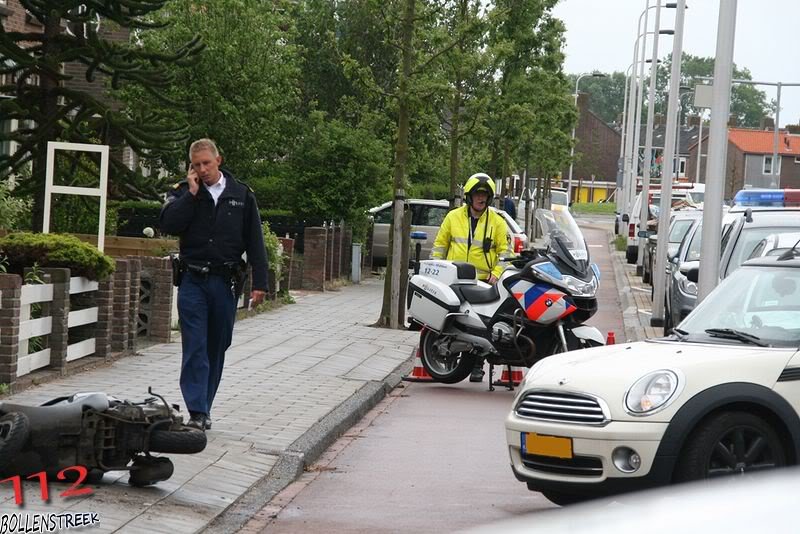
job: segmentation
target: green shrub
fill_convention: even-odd
[[[262,229],[267,256],[269,269],[275,276],[275,277],[279,279],[283,260],[280,251],[281,244],[276,234],[270,230],[269,222],[262,222]]]
[[[73,236],[54,234],[14,233],[0,239],[0,250],[8,259],[8,272],[23,275],[25,268],[37,265],[41,268],[70,268],[72,276],[81,276],[97,281],[104,279],[114,271],[115,264],[112,258],[101,253],[95,246],[81,241]]]

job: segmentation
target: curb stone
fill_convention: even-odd
[[[637,341],[642,341],[645,337],[639,318],[638,309],[632,296],[630,287],[625,274],[625,267],[622,263],[622,255],[615,249],[613,232],[607,230],[607,235],[610,241],[609,248],[615,279],[623,309],[622,313],[625,332],[626,342]]]
[[[285,450],[281,451],[271,451],[263,450],[264,454],[278,455],[278,460],[270,471],[210,523],[198,531],[207,534],[222,534],[240,530],[255,514],[277,494],[301,476],[305,469],[311,465],[330,445],[350,428],[394,389],[401,381],[402,376],[409,373],[413,365],[416,349],[414,349],[408,359],[399,365],[384,380],[367,382],[349,398],[316,423]]]

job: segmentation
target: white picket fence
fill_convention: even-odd
[[[19,347],[17,370],[17,377],[23,376],[33,371],[50,365],[51,348],[47,348],[29,354],[29,339],[37,337],[50,335],[52,331],[52,315],[60,312],[51,308],[51,315],[31,320],[31,305],[53,303],[53,284],[42,284],[34,285],[26,284],[21,287],[20,310]],[[67,322],[69,328],[96,323],[98,318],[98,307],[94,306],[83,310],[69,311]],[[67,346],[67,361],[72,361],[93,354],[96,346],[96,339],[93,337]],[[98,283],[81,277],[70,277],[70,295],[79,294],[98,290]]]

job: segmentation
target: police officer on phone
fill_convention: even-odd
[[[245,253],[253,274],[251,301],[255,306],[264,300],[267,283],[267,259],[260,219],[254,194],[247,186],[239,182],[228,172],[219,168],[222,159],[214,142],[209,139],[200,139],[191,144],[189,151],[190,165],[186,181],[176,184],[169,193],[160,215],[160,228],[163,233],[180,237],[180,258],[174,267],[178,296],[178,307],[183,351],[180,384],[185,403],[190,415],[189,426],[204,430],[211,428],[211,408],[221,380],[225,353],[231,342],[238,299],[247,269],[241,257]]]
[[[432,257],[454,261],[465,261],[475,265],[478,279],[493,285],[498,281],[503,269],[499,262],[500,255],[514,255],[509,246],[506,223],[502,216],[488,208],[495,193],[494,181],[486,173],[476,173],[469,177],[464,186],[466,206],[451,210],[446,216],[437,235],[432,251]],[[484,374],[482,360],[478,359],[470,377],[470,382],[481,382]]]

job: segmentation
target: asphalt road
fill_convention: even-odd
[[[513,398],[513,393],[501,388],[489,393],[486,378],[482,384],[461,383],[456,385],[409,384],[397,389],[327,451],[320,461],[261,510],[242,532],[290,533],[314,531],[343,533],[390,532],[448,532],[482,525],[554,507],[541,495],[530,491],[512,475],[509,465],[503,423]],[[605,333],[614,329],[622,337],[622,318],[608,248],[608,235],[603,227],[584,226],[583,230],[593,261],[597,262],[602,272],[598,313],[589,321]]]

